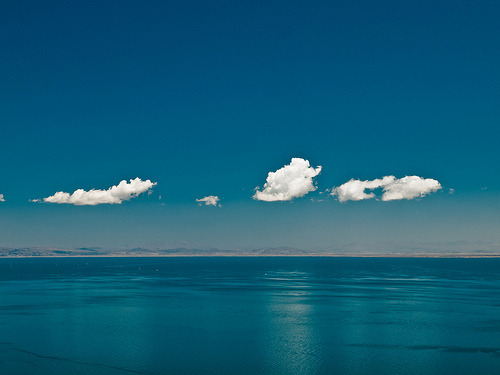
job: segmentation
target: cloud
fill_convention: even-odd
[[[129,181],[123,180],[117,185],[112,187],[107,190],[99,190],[91,189],[89,192],[82,189],[77,190],[72,194],[60,191],[49,197],[43,199],[44,202],[62,204],[85,205],[112,204],[120,204],[124,201],[127,201],[151,189],[156,183],[149,180],[142,181],[141,179],[137,178]]]
[[[372,190],[378,188],[382,188],[383,192],[381,200],[386,201],[408,199],[412,199],[425,196],[442,188],[440,183],[436,180],[432,179],[427,179],[417,176],[407,176],[397,180],[394,176],[386,176],[381,179],[369,180],[362,181],[352,179],[340,186],[332,189],[331,195],[336,196],[340,203],[351,200],[356,201],[374,198],[375,194],[372,192],[367,193],[365,190]]]
[[[384,192],[381,200],[385,201],[407,199],[412,199],[425,196],[442,188],[441,184],[437,180],[431,179],[427,179],[417,176],[407,176],[405,177],[394,181],[383,188]]]
[[[0,194],[0,202],[5,202],[4,195],[5,194]]]
[[[368,189],[375,189],[380,187],[385,186],[391,183],[395,180],[395,176],[386,176],[381,179],[376,179],[371,181],[365,180],[367,181],[356,180],[352,179],[340,186],[332,188],[331,195],[333,196],[337,196],[339,202],[352,201],[357,201],[374,198],[376,194],[372,193],[366,193],[365,190]]]
[[[321,171],[321,165],[315,168],[311,167],[309,161],[301,158],[292,158],[291,163],[281,168],[274,172],[269,172],[262,191],[257,190],[253,197],[254,199],[268,202],[275,201],[288,201],[303,196],[312,191],[317,190],[313,183],[313,178],[317,176]]]
[[[203,198],[197,199],[196,200],[198,203],[199,201],[201,206],[203,203],[207,206],[220,206],[220,204],[218,203],[220,200],[221,199],[217,196],[211,195]]]

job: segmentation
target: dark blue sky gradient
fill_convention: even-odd
[[[200,246],[239,247],[279,246],[316,247],[357,241],[480,240],[499,242],[499,211],[500,35],[498,31],[499,1],[417,1],[217,2],[59,1],[36,2],[3,1],[0,5],[0,144],[1,168],[0,191],[7,200],[0,204],[0,246],[166,245],[187,242]],[[353,178],[372,179],[391,174],[397,177],[416,175],[439,180],[445,189],[418,201],[390,202],[310,202],[321,197],[318,193]],[[303,157],[324,168],[317,180],[318,190],[297,201],[271,204],[251,200],[253,187],[264,184],[267,173],[288,163],[291,157]],[[108,188],[121,180],[138,177],[159,182],[152,194],[118,206],[79,207],[29,203],[28,199],[46,197],[60,190],[71,192],[78,188]],[[222,208],[198,207],[193,200],[211,194],[222,196]]]

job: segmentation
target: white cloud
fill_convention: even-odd
[[[386,201],[408,199],[412,199],[425,196],[442,188],[440,183],[436,180],[432,179],[427,179],[417,176],[407,176],[398,180],[393,176],[386,176],[381,179],[369,180],[364,181],[351,179],[351,180],[338,187],[332,188],[331,196],[337,196],[339,202],[343,202],[351,200],[356,201],[374,198],[375,194],[372,192],[367,193],[365,190],[372,190],[378,188],[383,188],[382,201]]]
[[[319,166],[315,168],[311,167],[309,161],[301,158],[292,158],[291,163],[281,168],[275,172],[269,172],[262,191],[257,190],[253,197],[254,199],[268,202],[275,201],[288,201],[305,195],[311,191],[317,190],[313,183],[313,178],[319,174],[322,168]]]
[[[210,195],[203,198],[197,199],[196,200],[198,203],[199,201],[201,206],[203,203],[207,206],[214,206],[221,205],[217,203],[220,201],[220,198],[217,196]]]
[[[62,204],[85,205],[112,204],[120,204],[124,201],[127,201],[151,189],[156,183],[149,180],[142,181],[141,179],[137,178],[128,182],[126,180],[122,180],[118,185],[112,187],[107,190],[99,190],[91,189],[89,192],[82,189],[77,190],[72,194],[60,191],[49,197],[43,199],[44,202]]]
[[[2,194],[0,194],[0,202],[5,202],[4,195]]]
[[[387,185],[395,180],[395,176],[386,176],[381,179],[376,179],[371,181],[367,180],[364,181],[351,179],[351,180],[338,187],[332,189],[331,195],[334,196],[336,195],[339,201],[339,202],[352,201],[357,201],[374,198],[376,194],[372,193],[366,193],[365,190],[368,189],[375,189]]]
[[[418,197],[422,197],[428,194],[436,191],[442,188],[440,183],[436,180],[432,179],[427,179],[417,176],[408,176],[396,180],[383,188],[384,192],[381,200],[385,201],[407,199],[413,199]]]

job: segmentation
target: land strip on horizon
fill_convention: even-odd
[[[150,250],[152,249],[137,248],[124,250],[113,250],[98,248],[80,248],[70,249],[48,248],[22,248],[0,247],[0,258],[4,258],[67,257],[397,257],[416,258],[420,257],[433,258],[495,258],[500,257],[500,252],[489,250],[474,250],[438,251],[434,249],[424,250],[384,250],[370,251],[348,250],[304,250],[284,247],[278,248],[265,248],[250,250],[193,249],[182,248]]]

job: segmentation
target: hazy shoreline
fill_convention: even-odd
[[[445,258],[449,259],[456,258],[500,258],[500,254],[296,254],[291,254],[287,255],[281,254],[215,254],[211,255],[203,254],[147,254],[143,255],[125,254],[104,254],[102,255],[0,255],[0,259],[12,259],[35,258],[191,258],[195,257],[210,258],[228,258],[232,257],[245,258],[268,257],[292,257],[297,258],[301,257],[348,258]]]

